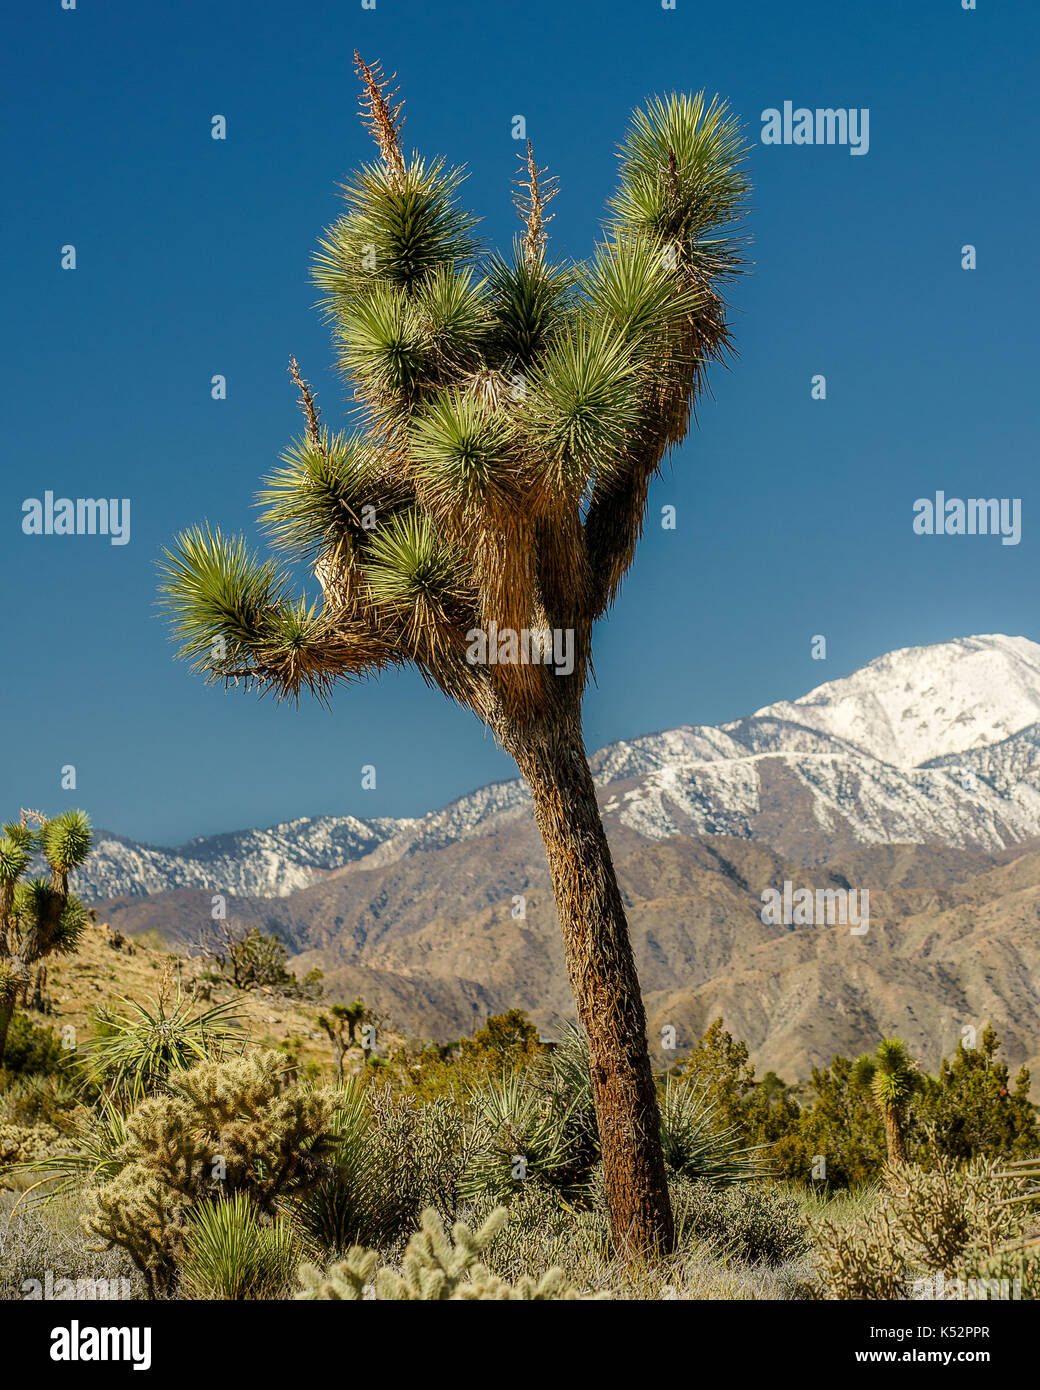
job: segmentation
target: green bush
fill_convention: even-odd
[[[752,1182],[721,1188],[703,1181],[680,1180],[672,1184],[673,1208],[681,1241],[686,1242],[691,1237],[708,1240],[718,1250],[747,1263],[779,1266],[805,1253],[810,1247],[809,1231],[800,1204],[775,1187]]]
[[[69,1054],[62,1046],[52,1027],[34,1024],[25,1013],[15,1012],[9,1026],[2,1070],[12,1076],[58,1074],[65,1068]]]

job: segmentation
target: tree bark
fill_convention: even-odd
[[[887,1160],[890,1166],[901,1166],[906,1164],[906,1154],[899,1114],[893,1106],[887,1104],[883,1109],[883,1116],[886,1142]]]
[[[0,994],[0,1068],[3,1065],[9,1028],[15,1009],[15,998],[13,992],[7,997]]]
[[[674,1230],[661,1143],[658,1104],[647,1045],[646,1021],[623,903],[586,756],[579,712],[565,712],[551,725],[510,738],[508,746],[531,789],[536,820],[544,842],[564,944],[569,979],[579,1018],[590,1044],[592,1082],[601,1147],[605,1188],[615,1240],[628,1251],[672,1249]]]

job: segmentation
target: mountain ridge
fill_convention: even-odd
[[[617,822],[649,841],[680,834],[724,834],[760,841],[796,858],[815,863],[853,844],[935,843],[996,851],[1040,833],[1040,645],[1022,637],[989,634],[889,652],[793,701],[778,701],[741,718],[712,726],[687,725],[605,745],[590,756],[606,823]],[[482,834],[529,814],[530,796],[520,778],[490,783],[416,818],[300,817],[271,826],[196,838],[173,850],[144,844],[120,835],[99,831],[94,855],[77,878],[77,891],[90,900],[209,886],[213,891],[285,897],[357,862],[376,865]]]

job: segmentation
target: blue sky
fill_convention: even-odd
[[[717,374],[695,430],[652,492],[649,529],[619,604],[599,629],[585,722],[589,746],[679,724],[723,721],[843,674],[890,648],[997,630],[1040,640],[1035,510],[1037,260],[1029,232],[1038,224],[1034,96],[1040,22],[1035,4],[949,1],[713,5],[525,0],[524,5],[341,0],[144,6],[132,0],[48,0],[5,17],[6,213],[0,232],[6,325],[0,567],[4,586],[1,785],[5,810],[84,804],[97,824],[156,844],[308,814],[415,815],[515,769],[476,722],[406,673],[337,692],[331,712],[209,689],[177,662],[155,607],[155,558],[179,528],[202,518],[255,538],[254,490],[300,422],[284,364],[294,352],[334,423],[344,395],[307,271],[317,235],[337,216],[336,182],[372,151],[358,119],[351,50],[397,71],[406,103],[405,145],[469,166],[464,193],[489,244],[507,245],[514,232],[512,116],[523,113],[538,156],[560,179],[551,251],[580,258],[589,252],[614,183],[615,149],[633,108],[652,92],[717,90],[746,122],[750,148],[752,271],[734,292],[737,364]],[[23,536],[22,501],[54,494],[131,498],[132,542],[120,548],[99,537]],[[912,534],[912,502],[940,488],[949,496],[1022,498],[1022,541]],[[858,158],[841,146],[762,146],[760,113],[789,99],[807,107],[870,108],[870,153]],[[828,660],[810,660],[810,638],[827,635]],[[377,789],[361,791],[361,764],[377,766]],[[813,374],[827,375],[827,401],[810,399]],[[677,507],[677,530],[659,529],[663,504]],[[227,141],[210,139],[212,115],[227,117]],[[77,792],[60,789],[63,765],[77,767]],[[963,244],[977,246],[978,269],[961,270]],[[210,378],[227,376],[227,400],[211,400]],[[63,245],[76,245],[77,269],[59,268]]]

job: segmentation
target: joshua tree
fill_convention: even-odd
[[[312,564],[324,602],[292,598],[288,574],[207,526],[184,532],[166,555],[163,592],[183,655],[211,677],[295,697],[305,686],[324,698],[334,682],[413,662],[425,679],[482,719],[528,780],[547,854],[577,1012],[589,1039],[606,1190],[616,1236],[632,1246],[669,1246],[672,1230],[644,1014],[623,906],[585,752],[580,706],[591,667],[591,628],[618,594],[642,529],[649,483],[686,431],[709,366],[730,350],[722,283],[741,268],[734,229],[747,192],[739,127],[722,102],[680,94],[654,100],[635,114],[620,153],[620,175],[601,243],[587,263],[567,266],[546,259],[546,207],[557,190],[526,148],[516,201],[523,227],[510,254],[480,259],[471,217],[455,201],[461,172],[401,150],[401,107],[381,77],[357,58],[363,114],[379,146],[380,162],[365,166],[344,186],[345,211],[321,240],[313,271],[359,413],[354,433],[334,433],[320,420],[313,393],[289,358],[307,425],[261,493],[268,534],[290,559]]]
[[[42,813],[22,811],[20,822],[5,824],[0,842],[0,1066],[4,1057],[9,1026],[19,994],[28,986],[34,967],[50,955],[74,952],[87,917],[84,907],[68,890],[68,873],[87,859],[93,841],[88,817],[81,811],[71,810],[49,820]],[[22,881],[36,854],[42,852],[50,868],[49,878],[37,877]]]
[[[320,1014],[317,1019],[318,1025],[325,1031],[333,1045],[338,1080],[342,1083],[344,1058],[347,1047],[353,1045],[357,1026],[364,1021],[367,1011],[362,1000],[356,999],[351,1005],[334,1004],[330,1009],[328,1015]]]
[[[341,1007],[343,1011],[342,1015],[346,1023],[348,1032],[348,1045],[353,1045],[355,1041],[356,1028],[365,1021],[368,1012],[364,1003],[360,998],[356,998],[351,1004]]]
[[[883,1120],[885,1132],[887,1160],[892,1167],[904,1165],[907,1160],[904,1131],[907,1109],[918,1080],[917,1072],[903,1042],[898,1039],[885,1039],[879,1045],[875,1054],[860,1056],[855,1065],[855,1078],[862,1086],[869,1086],[876,1106]]]

